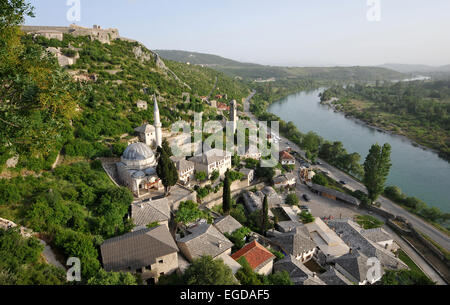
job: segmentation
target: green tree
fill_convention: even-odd
[[[214,182],[215,181],[219,178],[220,174],[216,169],[211,175],[210,180]]]
[[[285,271],[279,271],[275,273],[271,274],[266,277],[266,281],[268,285],[270,285],[285,286],[294,285],[290,278],[289,274],[288,272],[284,270]]]
[[[178,172],[174,163],[170,158],[168,153],[162,148],[158,146],[158,151],[159,155],[158,164],[156,169],[158,176],[161,180],[164,186],[165,190],[165,196],[169,196],[171,187],[175,185],[179,179]]]
[[[100,271],[88,280],[87,283],[89,285],[95,285],[99,286],[110,285],[108,286],[115,285],[137,285],[137,281],[135,276],[130,273],[116,272],[107,272],[103,269],[100,269]]]
[[[364,165],[364,177],[363,181],[368,191],[368,196],[372,203],[383,193],[385,185],[391,166],[390,156],[391,152],[391,146],[387,143],[382,147],[377,144],[372,146],[366,159]]]
[[[166,152],[169,157],[173,156],[173,154],[170,144],[166,138],[164,138],[162,142],[162,149]]]
[[[232,158],[232,166],[235,167],[239,166],[240,164],[240,160],[241,160],[240,156],[236,153],[235,153]]]
[[[235,285],[236,281],[234,280],[232,270],[226,265],[224,263],[222,259],[213,260],[211,256],[204,256],[198,259],[197,259],[187,268],[183,277],[186,285]]]
[[[241,227],[233,232],[232,234],[225,233],[226,237],[232,241],[235,246],[236,249],[241,249],[245,244],[246,236],[248,236],[251,232],[251,230],[249,228],[245,227]]]
[[[326,186],[324,187],[328,186],[328,180],[326,176],[324,174],[320,173],[318,174],[317,174],[312,178],[312,182],[319,185]]]
[[[315,218],[310,213],[306,211],[302,211],[299,216],[300,216],[301,221],[305,224],[314,222],[315,220]]]
[[[223,201],[222,205],[223,207],[223,211],[225,215],[229,215],[231,210],[231,184],[230,179],[228,173],[230,172],[226,171],[228,172],[225,175],[225,177],[223,189]]]
[[[252,286],[257,285],[262,285],[262,283],[257,273],[253,271],[253,270],[248,262],[245,257],[238,258],[238,262],[242,267],[237,271],[235,275],[236,277],[242,285]]]
[[[299,200],[298,195],[297,197],[296,193],[291,193],[287,195],[286,200],[286,204],[290,205],[294,205],[298,204]]]
[[[204,212],[201,211],[196,203],[192,201],[184,201],[186,202],[181,202],[177,211],[176,210],[175,221],[176,223],[180,223],[186,225],[200,219],[205,216]]]
[[[268,212],[269,210],[267,194],[264,198],[263,203],[262,213],[261,227],[261,231],[262,231],[264,236],[266,236],[267,232],[267,228],[269,220]]]
[[[206,172],[202,171],[197,171],[195,174],[195,179],[200,182],[203,181],[204,181],[207,179],[207,175]]]

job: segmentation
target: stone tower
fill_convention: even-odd
[[[154,95],[154,122],[156,137],[156,147],[162,147],[162,125],[160,120],[160,116],[156,95]]]
[[[231,101],[230,118],[233,123],[232,125],[233,127],[233,134],[235,134],[237,130],[238,119],[237,110],[237,104],[236,100],[233,100]]]

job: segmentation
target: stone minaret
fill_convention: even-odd
[[[233,133],[235,134],[237,130],[238,117],[237,112],[237,104],[236,100],[233,100],[231,101],[230,118],[233,123]]]
[[[162,125],[160,120],[160,116],[156,95],[154,95],[154,124],[156,131],[156,146],[158,147],[162,147]]]

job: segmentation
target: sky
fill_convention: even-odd
[[[97,24],[105,28],[118,28],[121,36],[138,40],[151,49],[185,50],[213,54],[240,61],[271,65],[304,66],[330,66],[379,65],[387,63],[440,65],[450,65],[450,0],[281,0],[76,0],[29,0],[35,8],[35,18],[27,18],[25,25],[44,25],[67,26],[72,23],[88,27]],[[67,15],[69,10],[75,12],[76,2],[80,3],[80,20],[75,22]]]

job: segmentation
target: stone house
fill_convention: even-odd
[[[221,177],[225,174],[228,169],[231,169],[232,165],[231,160],[231,153],[218,149],[212,149],[206,152],[205,152],[200,156],[196,156],[188,159],[195,164],[195,171],[197,172],[202,171],[206,173],[209,179],[214,171],[218,171]]]
[[[109,239],[103,242],[100,248],[102,259],[104,269],[108,272],[128,272],[140,274],[143,280],[150,284],[156,283],[161,275],[171,274],[178,269],[178,252],[179,250],[168,229],[164,224],[157,227],[149,229],[143,229],[120,236]]]
[[[275,257],[272,253],[256,241],[253,241],[245,246],[240,250],[231,255],[231,256],[235,261],[239,261],[240,258],[244,257],[247,261],[254,272],[263,275],[268,275],[272,273],[273,269],[273,265]]]
[[[292,156],[289,152],[285,150],[280,152],[280,163],[283,165],[295,165],[296,163],[295,157]]]
[[[191,262],[203,256],[211,256],[213,259],[225,256],[229,256],[231,254],[231,250],[233,243],[226,238],[223,234],[212,225],[204,223],[205,224],[198,224],[188,229],[188,235],[182,238],[177,240],[178,247],[187,259]]]
[[[161,199],[154,200],[150,200],[139,202],[133,203],[131,206],[131,217],[135,225],[141,227],[145,227],[150,224],[157,222],[160,225],[166,225],[168,228],[168,225],[171,215],[169,203],[166,197]]]
[[[194,181],[195,164],[193,162],[189,161],[184,157],[177,157],[173,156],[169,158],[174,162],[174,163],[177,169],[179,178],[179,181],[186,185],[190,185],[189,184],[193,179]]]

